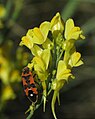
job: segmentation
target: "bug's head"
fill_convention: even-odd
[[[25,74],[28,74],[29,73],[29,69],[30,68],[26,67],[21,71]]]

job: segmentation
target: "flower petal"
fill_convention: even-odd
[[[65,29],[65,39],[68,39],[68,35],[70,31],[71,31],[74,26],[74,21],[72,19],[68,19],[66,22]]]
[[[43,22],[40,26],[40,28],[39,28],[44,38],[44,43],[46,41],[48,33],[49,33],[50,27],[50,22],[44,21],[46,22]]]
[[[69,59],[69,64],[71,67],[75,67],[79,66],[83,64],[83,61],[81,59],[80,61],[81,55],[79,52],[74,52],[71,56],[70,61]]]
[[[36,27],[33,29],[28,30],[27,35],[32,41],[34,43],[38,44],[42,44],[44,42],[44,38],[39,28]]]
[[[24,45],[30,49],[33,47],[33,43],[31,39],[27,36],[23,36],[25,37],[22,37],[22,41],[20,42],[20,46]]]

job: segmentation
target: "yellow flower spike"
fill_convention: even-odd
[[[71,56],[70,61],[69,59],[69,64],[71,67],[75,67],[79,66],[83,64],[83,61],[81,59],[81,54],[78,52],[74,52]]]
[[[23,36],[21,40],[23,41],[20,42],[20,46],[24,45],[30,49],[31,50],[33,46],[33,42],[32,41],[28,36],[24,36],[24,38]]]
[[[61,18],[60,14],[58,13],[52,18],[51,23],[51,29],[52,33],[55,31],[61,31],[61,34],[63,32],[64,28],[64,23],[62,19]]]
[[[72,19],[68,19],[66,22],[65,28],[65,32],[64,36],[65,34],[65,39],[70,40],[71,39],[78,40],[79,36],[80,37],[84,39],[84,36],[82,34],[82,30],[80,30],[80,27],[78,27],[74,26],[74,21]]]
[[[0,5],[0,18],[2,18],[6,15],[6,11],[5,7],[1,4]]]
[[[51,106],[53,115],[55,119],[57,119],[55,112],[55,107],[56,99],[58,99],[58,104],[60,104],[59,93],[59,92],[64,85],[67,80],[68,82],[69,77],[73,79],[74,77],[71,72],[72,68],[72,67],[76,67],[81,65],[83,63],[81,59],[81,54],[77,52],[76,51],[75,43],[79,38],[83,39],[85,38],[82,34],[82,30],[78,27],[74,25],[74,21],[72,19],[68,19],[66,22],[65,26],[64,27],[64,23],[59,13],[58,13],[52,18],[51,22],[46,22],[48,21],[43,22],[39,27],[40,28],[36,27],[32,29],[28,30],[27,34],[22,39],[22,40],[20,44],[28,47],[33,55],[33,59],[32,59],[31,63],[27,64],[31,71],[33,67],[33,73],[37,74],[36,79],[38,78],[42,87],[43,92],[43,96],[41,98],[41,102],[44,102],[43,103],[43,111],[45,111],[46,99],[46,98],[50,93],[53,89],[54,93],[52,99]],[[35,104],[35,106],[40,106],[41,103],[39,104]],[[33,113],[32,112],[29,116],[30,119],[31,117]],[[47,95],[47,93],[48,89],[49,91]],[[64,32],[64,37],[63,35]]]
[[[31,38],[29,39],[31,39],[33,43],[38,44],[43,44],[46,40],[48,33],[50,29],[50,23],[48,22],[43,22],[38,29],[36,26],[34,29],[32,29],[28,30],[27,34],[25,35]]]

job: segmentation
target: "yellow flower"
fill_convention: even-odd
[[[26,36],[29,36],[31,39],[33,43],[38,44],[43,44],[45,41],[47,37],[48,33],[50,29],[50,23],[48,22],[43,22],[38,29],[36,26],[34,29],[27,30],[29,31],[27,32]]]
[[[85,39],[85,38],[82,34],[82,29],[81,31],[80,27],[76,27],[74,24],[74,21],[72,19],[68,19],[66,22],[65,28],[65,32],[64,36],[65,34],[65,39],[70,40],[71,39],[78,40],[79,37],[83,38],[81,39]]]
[[[30,66],[34,66],[34,69],[37,73],[39,77],[39,79],[43,81],[47,79],[47,69],[49,64],[50,58],[50,50],[48,49],[44,49],[46,50],[43,50],[41,54],[39,56],[35,56],[32,61],[33,65]]]
[[[22,37],[22,41],[21,41],[20,45],[24,45],[27,46],[31,51],[31,47],[32,48],[34,44],[42,44],[46,41],[48,33],[50,29],[50,23],[48,22],[43,22],[38,29],[37,27],[36,27],[32,29],[29,29],[26,35],[27,36]]]
[[[51,29],[52,33],[55,31],[60,31],[62,33],[64,29],[64,23],[62,19],[61,18],[60,14],[58,13],[52,18],[51,23]]]
[[[79,66],[83,64],[83,61],[81,59],[81,54],[80,53],[75,51],[71,56],[69,60],[69,64],[71,67],[75,67]]]
[[[58,64],[57,73],[56,78],[58,81],[63,80],[67,80],[70,75],[71,77],[71,72],[70,74],[71,70],[69,69],[67,69],[67,67],[64,61],[62,60],[60,60]]]
[[[58,63],[57,71],[56,78],[52,83],[52,87],[51,87],[54,91],[54,92],[51,105],[52,111],[53,114],[55,119],[57,119],[55,112],[55,108],[54,107],[56,100],[57,97],[59,102],[60,102],[59,96],[59,92],[62,87],[64,86],[66,80],[67,81],[70,75],[71,76],[72,76],[71,71],[72,70],[68,69],[64,61],[62,60],[61,59]]]

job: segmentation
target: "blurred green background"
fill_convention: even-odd
[[[21,40],[21,37],[26,34],[27,30],[36,26],[39,26],[41,22],[46,21],[46,20],[50,21],[52,18],[56,13],[56,12],[60,12],[65,22],[68,18],[73,18],[75,22],[76,25],[81,27],[86,37],[86,40],[78,42],[77,43],[77,51],[79,51],[82,55],[84,61],[84,65],[76,69],[76,67],[73,71],[76,77],[76,79],[74,80],[70,80],[69,83],[64,86],[60,93],[61,104],[60,106],[56,105],[56,113],[59,118],[60,119],[95,119],[95,0],[26,0],[28,1],[22,0],[0,0],[0,119],[24,119],[28,116],[24,114],[25,112],[28,108],[31,103],[29,101],[25,96],[22,85],[21,78],[21,74],[22,68],[26,66],[28,62],[30,62],[32,57],[30,53],[27,48],[23,47],[19,47],[19,44]],[[42,105],[34,114],[33,119],[53,119],[50,106],[51,98],[49,98],[45,113],[42,112]]]

